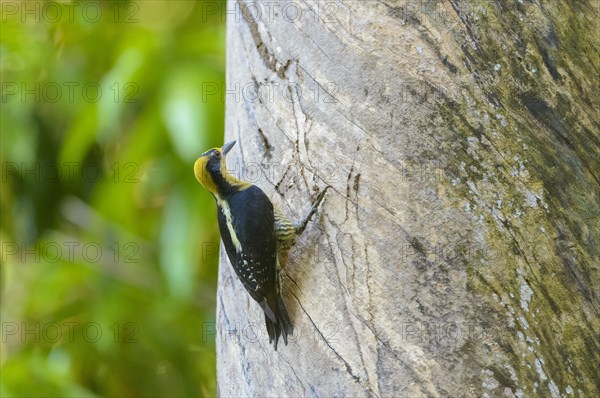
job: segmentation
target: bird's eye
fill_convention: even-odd
[[[214,155],[215,158],[219,159],[221,157],[221,153],[217,151],[216,151]]]

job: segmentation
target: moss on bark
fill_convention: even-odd
[[[464,83],[469,95],[441,105],[440,113],[461,144],[449,169],[451,195],[463,198],[458,204],[470,215],[490,249],[478,258],[464,258],[468,268],[470,289],[482,298],[478,317],[490,317],[492,332],[478,341],[479,349],[471,351],[472,358],[485,366],[487,359],[481,356],[481,346],[488,345],[491,355],[501,355],[506,362],[504,366],[489,366],[488,389],[495,386],[491,378],[510,389],[511,393],[592,396],[600,394],[597,366],[600,362],[599,305],[597,293],[600,238],[598,225],[600,189],[598,178],[600,168],[597,78],[599,74],[598,35],[591,34],[597,27],[594,16],[599,10],[590,2],[580,2],[574,8],[565,1],[538,7],[535,12],[525,13],[506,4],[489,6],[484,14],[475,9],[463,17],[464,31],[456,39],[465,38],[462,72],[470,76],[476,84]],[[505,314],[500,320],[489,314]]]

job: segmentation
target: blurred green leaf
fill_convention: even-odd
[[[16,14],[6,13],[0,33],[0,69],[3,104],[0,110],[2,173],[1,207],[2,337],[0,356],[0,396],[216,396],[214,340],[203,336],[203,326],[214,321],[219,236],[213,199],[195,180],[192,168],[197,155],[223,140],[224,102],[220,95],[206,96],[206,87],[221,87],[225,78],[225,28],[220,14],[206,16],[201,1],[105,2],[40,2],[26,2],[31,13],[23,16],[24,2],[11,2],[18,8]],[[42,13],[57,6],[63,17],[54,19]]]

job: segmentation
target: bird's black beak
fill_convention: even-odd
[[[236,143],[236,141],[232,141],[223,145],[223,146],[221,149],[222,154],[225,156],[233,147]]]

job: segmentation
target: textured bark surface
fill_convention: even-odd
[[[598,2],[581,0],[574,8],[565,1],[464,2],[327,1],[246,3],[228,2],[228,36],[227,111],[226,138],[240,142],[229,158],[229,169],[260,186],[285,213],[296,219],[306,213],[317,191],[331,184],[321,212],[291,251],[283,287],[285,301],[296,329],[292,341],[275,352],[268,343],[262,311],[249,297],[224,258],[220,267],[217,318],[218,387],[220,396],[374,396],[378,397],[513,396],[596,396],[600,391],[597,365],[600,361],[599,244],[600,155]]]

